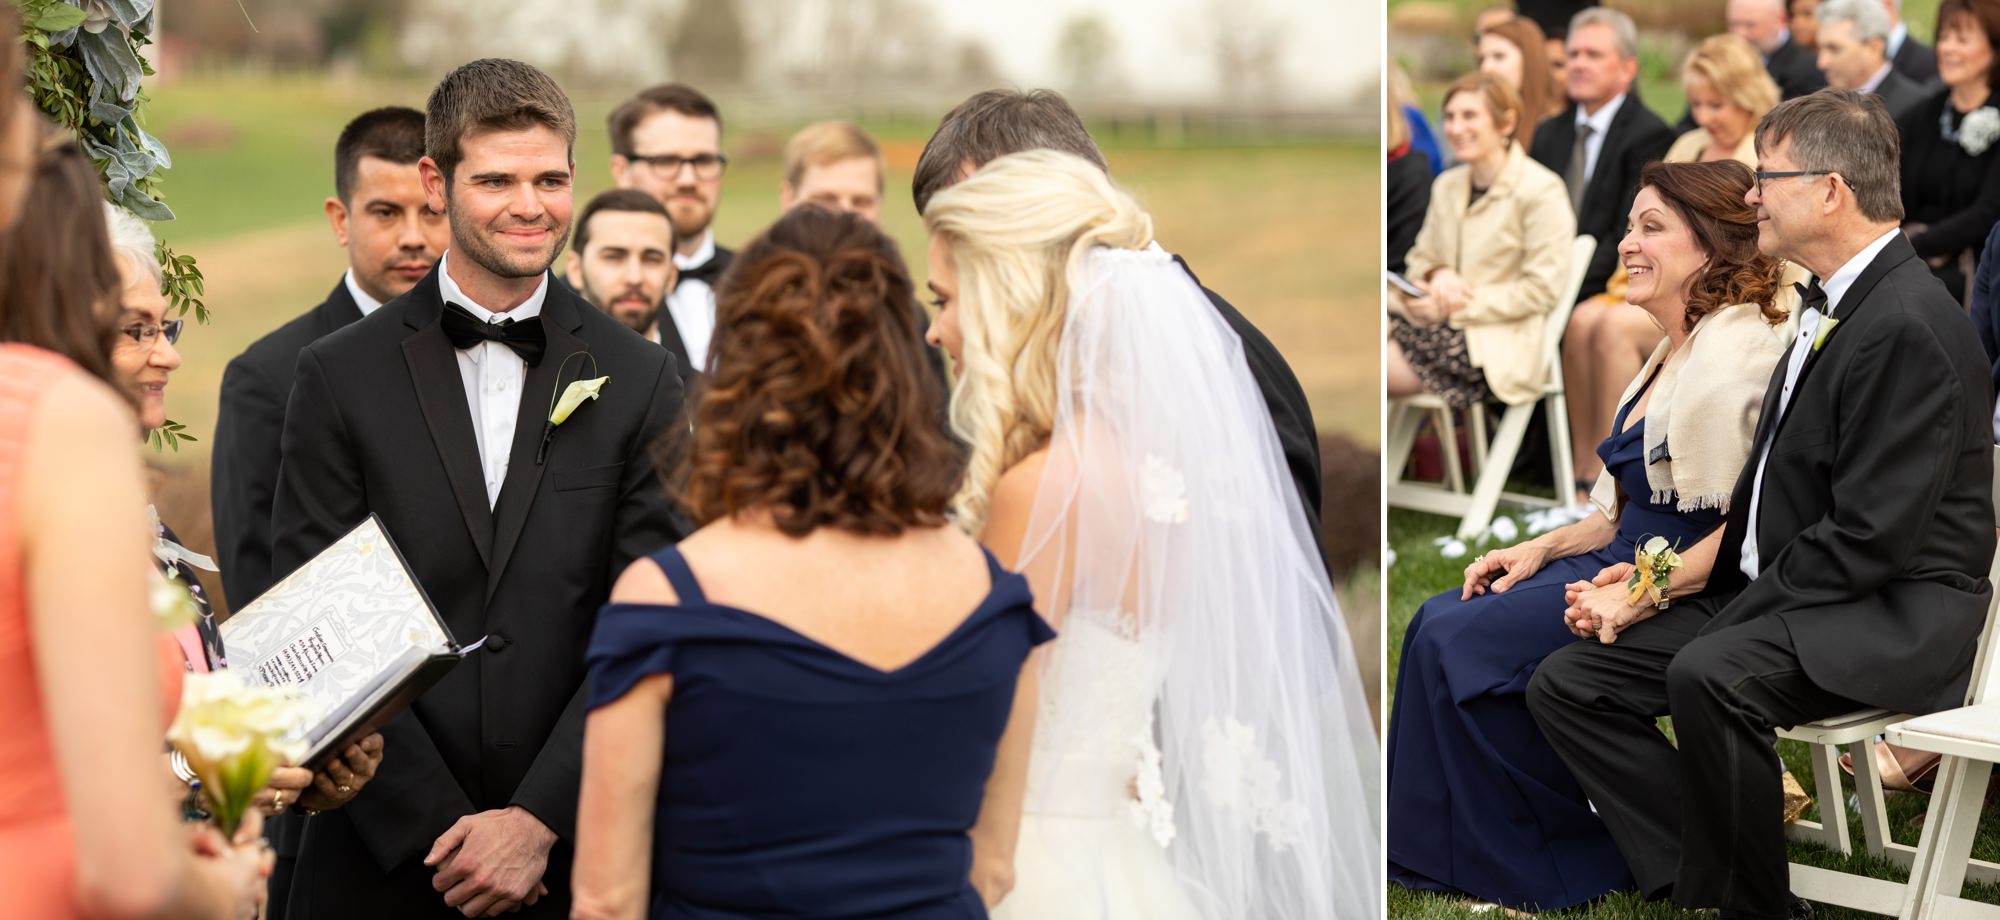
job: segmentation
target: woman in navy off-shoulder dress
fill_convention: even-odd
[[[894,246],[869,222],[812,208],[795,209],[742,252],[721,287],[709,387],[695,413],[682,497],[699,529],[680,544],[633,563],[614,589],[589,645],[589,708],[574,879],[576,917],[631,916],[642,906],[656,920],[784,917],[937,919],[981,918],[1009,887],[1034,712],[1029,653],[1055,635],[1032,608],[1029,587],[945,519],[965,461],[937,424],[942,406],[921,346],[920,312]]]

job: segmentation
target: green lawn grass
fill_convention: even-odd
[[[1420,604],[1433,595],[1462,584],[1462,571],[1473,555],[1498,545],[1472,545],[1464,558],[1445,559],[1432,541],[1455,531],[1456,520],[1402,509],[1389,509],[1388,536],[1396,558],[1388,573],[1386,648],[1389,704],[1392,709],[1403,634]],[[1866,856],[1856,814],[1850,809],[1854,857],[1795,841],[1788,845],[1793,861],[1880,878],[1907,879],[1907,872]],[[1631,894],[1617,894],[1588,905],[1548,914],[1573,920],[1676,920],[1698,916],[1665,903],[1648,903]],[[1470,920],[1475,916],[1461,900],[1388,885],[1387,915],[1404,920]],[[1920,832],[1919,819],[1929,799],[1911,794],[1890,794],[1887,802],[1894,841],[1915,846]],[[2000,808],[1992,808],[1983,817],[1973,852],[1976,859],[2000,859]],[[1779,742],[1780,756],[1808,790],[1812,785],[1806,746],[1792,742]],[[1816,904],[1817,916],[1836,920],[1876,915]],[[2000,904],[2000,888],[1968,887],[1968,896]],[[1817,821],[1822,802],[1816,802],[1805,815]]]

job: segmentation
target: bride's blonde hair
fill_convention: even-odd
[[[946,244],[956,272],[963,375],[950,403],[951,426],[970,449],[967,475],[953,502],[958,525],[975,533],[982,526],[1002,472],[1047,443],[1055,415],[1057,355],[1078,273],[1091,247],[1141,250],[1153,242],[1152,220],[1134,198],[1113,184],[1100,168],[1075,155],[1036,149],[997,158],[930,201],[923,215],[927,231]]]

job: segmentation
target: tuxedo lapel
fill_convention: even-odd
[[[589,345],[574,333],[582,324],[577,302],[566,290],[551,285],[538,320],[543,323],[548,345],[540,364],[527,369],[506,475],[494,511],[494,550],[488,570],[487,598],[491,596],[507,566],[531,510],[546,464],[536,462],[553,395],[557,394],[559,386],[583,377],[591,368],[590,362],[581,358],[566,361],[572,354],[589,351]]]
[[[402,346],[424,419],[448,478],[462,517],[484,564],[492,568],[493,515],[489,506],[463,379],[458,368],[456,352],[442,330],[439,319],[443,308],[435,271],[413,290],[403,321],[416,331],[403,340]]]
[[[1862,272],[1834,308],[1834,317],[1842,323],[1849,321],[1857,312],[1865,307],[1868,295],[1902,260],[1915,258],[1914,249],[1903,235],[1899,234],[1885,246]],[[1824,337],[1820,347],[1808,355],[1800,373],[1799,379],[1801,386],[1840,329],[1837,324],[1832,330],[1824,330]]]

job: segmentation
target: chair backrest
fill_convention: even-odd
[[[1995,649],[1996,618],[2000,616],[2000,551],[1997,551],[1989,570],[1989,582],[1994,588],[1976,650],[1973,666],[1973,678],[1968,689],[1968,704],[1977,703],[2000,698],[2000,653],[2000,649]],[[2000,507],[2000,446],[1994,449],[1995,468],[1994,487],[1996,507]]]
[[[1557,299],[1554,308],[1546,315],[1542,356],[1548,374],[1549,388],[1552,392],[1560,392],[1563,388],[1561,369],[1560,344],[1597,245],[1595,238],[1588,235],[1578,235],[1574,241],[1568,283]]]

